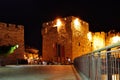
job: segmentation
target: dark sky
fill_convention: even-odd
[[[0,0],[0,22],[3,22],[17,24],[21,24],[25,26],[25,44],[35,47],[41,50],[41,45],[42,41],[41,32],[42,23],[45,22],[50,21],[58,17],[77,16],[86,21],[89,23],[90,30],[93,31],[108,31],[114,29],[117,31],[120,31],[119,26],[120,28],[120,11],[119,13],[120,8],[120,4],[119,0],[98,0],[62,0],[64,1],[60,0]]]

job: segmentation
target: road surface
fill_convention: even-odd
[[[0,80],[80,80],[80,78],[76,72],[73,66],[71,65],[9,65],[5,67],[0,67]]]

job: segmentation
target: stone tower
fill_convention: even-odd
[[[0,22],[0,46],[6,45],[6,46],[10,45],[14,45],[18,44],[19,46],[19,48],[14,51],[14,53],[7,56],[6,55],[5,63],[8,64],[16,64],[18,59],[24,59],[24,26],[21,25],[9,24],[4,23]]]
[[[87,37],[87,34],[89,31],[88,23],[76,17],[72,16],[63,18],[56,19],[54,20],[49,22],[43,23],[42,32],[42,36],[43,40],[42,45],[42,51],[43,59],[46,60],[52,60],[50,59],[58,61],[63,62],[66,57],[68,57],[72,59],[73,60],[74,58],[79,56],[90,51],[89,46],[90,48],[90,44],[89,41]]]

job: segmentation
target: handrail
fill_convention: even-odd
[[[112,80],[112,78],[115,78],[113,79],[118,80],[119,77],[119,80],[120,80],[120,61],[119,63],[120,57],[119,58],[120,54],[120,50],[119,48],[120,46],[120,42],[116,42],[118,43],[115,43],[111,45],[105,47],[91,52],[87,54],[77,57],[74,60],[74,65],[76,69],[79,73],[83,80],[103,80],[101,79],[108,80]],[[116,48],[113,50],[111,50],[111,48]],[[101,52],[105,50],[106,50],[105,52]],[[111,54],[112,53],[114,54]]]
[[[115,43],[111,45],[107,46],[103,48],[101,48],[91,52],[89,53],[94,53],[98,52],[109,49],[115,47],[120,46],[120,42],[116,42],[118,43]]]

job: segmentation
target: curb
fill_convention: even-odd
[[[74,73],[76,77],[76,80],[82,80],[82,79],[79,74],[76,70],[74,66],[72,64],[72,68]]]

